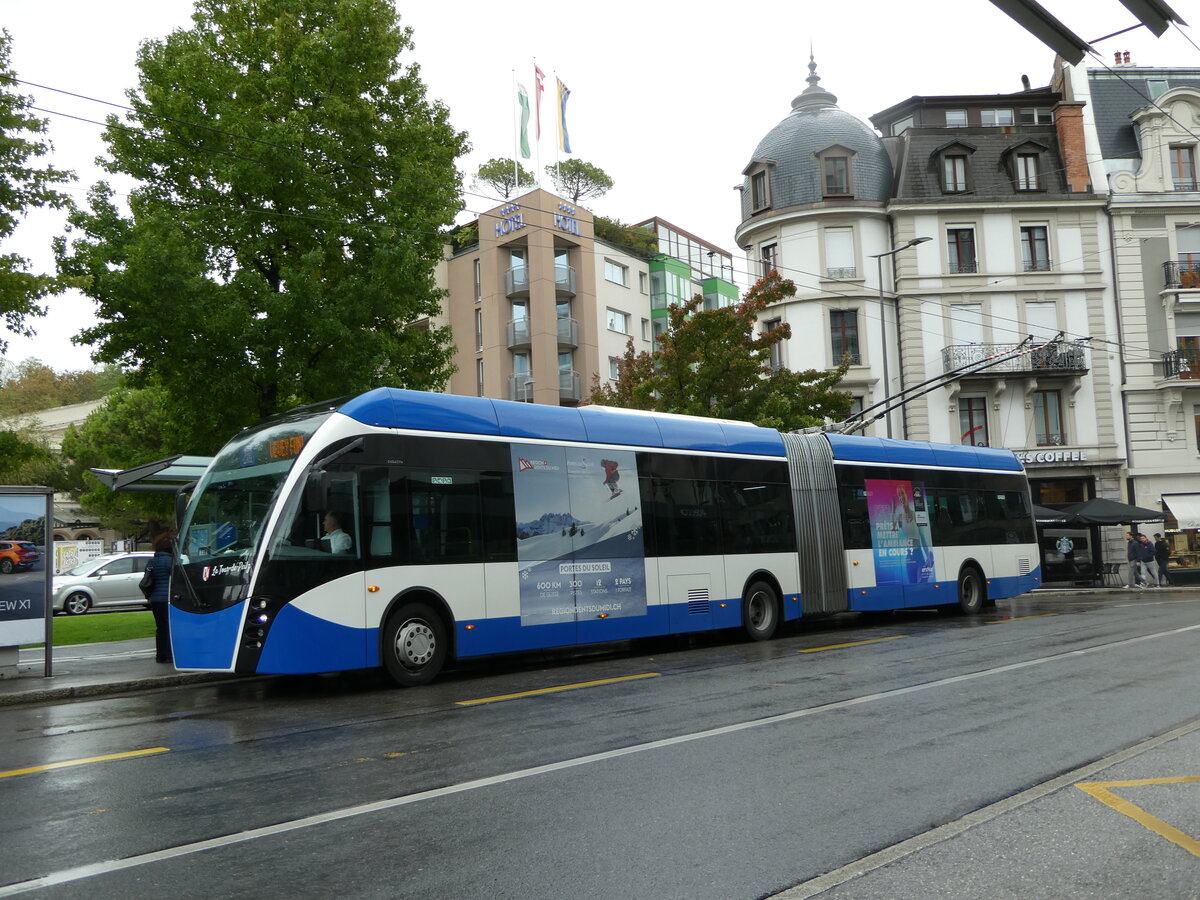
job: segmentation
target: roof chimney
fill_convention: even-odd
[[[1021,77],[1021,81],[1024,91],[1029,91],[1031,88],[1031,84],[1030,80],[1028,76],[1022,73]]]
[[[1131,55],[1129,51],[1123,51],[1123,61],[1125,65],[1131,65]]]

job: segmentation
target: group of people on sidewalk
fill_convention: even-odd
[[[1140,588],[1164,586],[1172,584],[1167,571],[1170,554],[1170,546],[1159,532],[1154,535],[1155,541],[1153,545],[1144,534],[1127,532],[1127,558],[1129,565],[1125,587],[1132,589],[1135,585]]]

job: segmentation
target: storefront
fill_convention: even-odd
[[[1168,565],[1168,575],[1176,584],[1200,584],[1200,493],[1162,494],[1163,509],[1167,516],[1162,529],[1164,537],[1171,548],[1171,555]]]
[[[1068,584],[1091,584],[1098,581],[1101,560],[1095,551],[1098,546],[1098,529],[1094,527],[1075,527],[1063,524],[1038,525],[1037,531],[1040,551],[1043,583]],[[1043,505],[1086,501],[1095,497],[1095,478],[1090,475],[1061,475],[1056,472],[1039,472],[1034,458],[1025,458],[1033,504]]]

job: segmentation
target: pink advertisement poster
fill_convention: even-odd
[[[929,583],[935,581],[934,564],[924,483],[904,480],[867,479],[865,483],[877,585]]]

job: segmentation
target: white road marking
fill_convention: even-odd
[[[89,864],[56,872],[34,879],[0,887],[1,898],[164,861],[422,802],[603,762],[627,756],[796,720],[827,712],[840,710],[1068,659],[1090,655],[1157,639],[1200,630],[1200,623],[1086,648],[1082,648],[988,669],[752,720],[533,767],[394,798],[366,803],[135,856]]]

